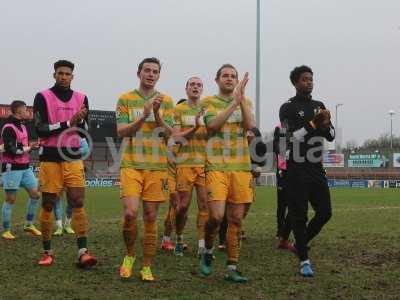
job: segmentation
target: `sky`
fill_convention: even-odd
[[[53,63],[60,58],[75,62],[75,76],[72,88],[87,93],[91,109],[114,110],[118,95],[138,87],[136,72],[138,63],[145,57],[157,56],[162,62],[162,74],[157,89],[172,96],[176,101],[185,96],[184,86],[188,76],[201,76],[205,84],[204,95],[217,93],[214,79],[216,71],[223,63],[233,63],[242,75],[246,70],[251,74],[246,94],[254,100],[255,96],[256,44],[256,0],[151,0],[145,1],[127,0],[11,1],[0,0],[0,103],[8,103],[15,99],[22,99],[31,105],[37,92],[53,85]],[[261,0],[261,131],[271,131],[278,121],[279,106],[296,93],[289,80],[289,73],[295,66],[306,64],[313,68],[315,87],[313,97],[324,102],[331,111],[334,122],[336,104],[343,103],[338,109],[338,123],[342,133],[342,141],[355,141],[359,143],[390,131],[389,109],[398,113],[393,116],[393,133],[400,136],[400,99],[397,92],[400,82],[400,0],[302,0]]]

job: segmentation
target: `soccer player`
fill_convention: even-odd
[[[237,266],[240,253],[240,236],[242,221],[247,210],[253,200],[253,180],[251,172],[251,164],[246,133],[248,129],[255,127],[255,123],[251,107],[251,102],[245,96],[245,88],[248,81],[248,73],[239,84],[237,70],[231,64],[225,64],[217,72],[215,80],[219,88],[219,94],[203,99],[207,109],[204,119],[210,136],[207,143],[206,169],[206,184],[208,195],[209,218],[206,225],[205,234],[205,252],[201,257],[201,273],[205,276],[210,275],[212,271],[213,243],[226,210],[228,222],[227,237],[227,245],[228,257],[227,264],[228,270],[224,279],[235,282],[246,282],[248,279],[240,273]]]
[[[164,224],[164,234],[162,239],[161,248],[167,251],[171,251],[175,249],[175,245],[171,238],[173,231],[176,226],[176,212],[177,206],[179,202],[179,195],[176,189],[176,157],[179,146],[172,140],[172,147],[171,158],[169,154],[167,158],[168,170],[168,177],[169,199],[169,206],[165,217]],[[177,105],[188,100],[184,99],[180,99],[177,103]],[[188,248],[185,242],[184,244],[184,248]]]
[[[63,227],[62,221],[63,213],[62,196],[55,201],[54,210],[54,214],[56,221],[56,230],[53,234],[53,236],[59,236],[63,235],[64,232],[68,234],[75,234],[75,232],[72,227],[71,222],[72,224],[72,207],[67,203],[66,211],[65,212],[66,216],[65,221]],[[80,143],[80,148],[79,150],[82,156],[85,157],[87,156],[90,150],[86,138],[81,138]]]
[[[157,238],[157,213],[159,205],[167,200],[169,194],[168,189],[167,158],[165,138],[170,135],[173,122],[173,100],[168,96],[157,91],[156,86],[160,76],[161,66],[160,61],[156,58],[146,58],[138,66],[137,75],[140,81],[139,88],[121,95],[118,101],[116,110],[118,135],[124,138],[125,150],[121,159],[121,197],[124,208],[123,236],[127,252],[120,269],[120,277],[129,278],[132,274],[132,269],[136,258],[135,245],[137,237],[137,215],[140,199],[143,203],[143,217],[144,229],[142,242],[143,258],[143,264],[140,273],[143,281],[154,281],[151,269],[151,264],[156,252]]]
[[[291,231],[291,227],[289,217],[287,213],[288,203],[287,195],[288,191],[288,187],[286,175],[286,163],[285,154],[281,150],[280,146],[281,142],[287,142],[284,138],[285,136],[281,131],[282,126],[280,124],[274,128],[273,151],[276,157],[277,171],[276,170],[277,186],[277,232],[276,236],[279,240],[278,247],[280,249],[286,249],[294,252],[296,251],[292,244],[289,240],[289,236]]]
[[[255,201],[256,197],[255,192],[256,179],[261,175],[261,167],[265,165],[265,155],[267,151],[266,145],[261,139],[261,133],[257,127],[254,127],[247,131],[247,140],[250,148],[251,168],[251,173],[253,177],[253,183],[252,187],[253,189],[253,200]],[[218,250],[225,251],[226,247],[226,236],[228,224],[226,210],[219,229],[219,241]],[[243,228],[243,223],[242,228],[240,236],[240,240],[246,240],[247,238],[246,234]],[[250,206],[247,206],[243,219],[246,217]]]
[[[279,114],[280,120],[290,139],[287,151],[287,182],[289,187],[288,192],[288,204],[289,214],[295,238],[295,245],[300,261],[300,274],[305,277],[310,277],[314,275],[308,255],[308,244],[321,230],[324,225],[328,222],[332,215],[330,194],[325,171],[322,164],[322,152],[324,140],[333,141],[336,134],[330,120],[330,114],[321,101],[313,100],[311,95],[313,88],[313,73],[310,67],[304,66],[294,68],[290,75],[290,79],[296,90],[296,95],[281,106]],[[310,202],[315,212],[314,217],[307,223],[308,202]]]
[[[174,130],[174,138],[181,142],[177,158],[177,189],[179,193],[179,197],[178,208],[176,214],[176,227],[177,241],[175,247],[175,255],[179,256],[183,256],[184,245],[183,238],[183,233],[192,197],[193,186],[196,188],[198,209],[197,220],[198,254],[203,253],[205,245],[204,238],[204,232],[205,224],[208,218],[207,197],[207,192],[205,186],[205,148],[207,131],[204,124],[203,119],[204,110],[200,102],[200,98],[203,90],[203,83],[199,77],[190,77],[186,84],[186,92],[188,100],[176,106],[174,112]]]
[[[55,85],[49,89],[43,91],[36,94],[33,107],[34,111],[35,126],[40,140],[40,168],[39,175],[40,189],[42,193],[42,207],[40,219],[43,236],[43,246],[44,254],[38,265],[49,266],[54,262],[54,256],[51,245],[51,239],[53,223],[52,211],[56,200],[64,189],[66,189],[68,202],[71,206],[73,211],[73,224],[77,239],[78,251],[78,266],[86,268],[93,266],[97,263],[97,259],[88,252],[87,245],[87,218],[84,206],[85,188],[84,167],[79,150],[80,146],[80,138],[79,131],[83,133],[87,131],[87,113],[89,108],[87,97],[82,93],[72,90],[70,86],[73,79],[74,64],[66,60],[59,60],[54,65],[54,73]]]
[[[179,196],[176,190],[176,162],[168,156],[167,158],[168,170],[168,177],[169,199],[169,206],[165,217],[164,224],[164,234],[162,239],[161,248],[167,251],[172,251],[175,249],[175,245],[173,242],[171,237],[174,229],[175,229],[176,211],[177,206],[179,201]]]
[[[27,117],[26,103],[22,101],[16,100],[11,103],[11,114],[6,121],[2,128],[1,139],[4,146],[4,151],[2,155],[2,173],[3,188],[5,192],[5,200],[2,207],[2,213],[3,229],[2,238],[9,240],[14,240],[15,236],[11,232],[11,221],[12,209],[16,199],[17,190],[21,187],[24,187],[29,195],[28,205],[27,209],[26,222],[24,226],[24,231],[30,232],[33,236],[40,236],[41,232],[37,229],[33,223],[39,200],[38,186],[36,177],[34,175],[32,170],[29,165],[30,161],[29,155],[29,151],[38,149],[38,143],[33,143],[29,144],[27,129],[23,122]]]

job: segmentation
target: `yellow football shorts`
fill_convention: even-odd
[[[167,171],[138,170],[130,168],[121,168],[120,172],[121,192],[120,194],[121,198],[130,197],[136,197],[140,198],[144,201],[163,202],[167,200],[169,195],[168,182],[168,178]]]
[[[65,188],[74,187],[85,187],[85,180],[84,165],[82,160],[78,160],[74,161],[54,162],[40,162],[39,179],[40,192],[61,194]]]
[[[193,186],[205,186],[206,182],[205,170],[204,167],[181,167],[177,168],[177,189],[178,191],[187,192],[191,192],[193,188]]]
[[[228,172],[214,171],[210,171],[206,173],[206,185],[208,197],[208,201],[225,201],[236,204],[252,203],[254,195],[253,182],[253,178],[251,172],[247,171],[238,171]]]

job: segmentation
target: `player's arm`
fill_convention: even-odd
[[[4,144],[4,149],[6,153],[12,156],[16,156],[21,155],[31,150],[31,146],[24,146],[20,143],[17,143],[17,138],[15,133],[13,129],[8,127],[3,130],[2,137]]]
[[[325,120],[322,120],[321,123],[322,123],[320,127],[316,129],[318,131],[317,135],[324,137],[326,140],[330,142],[334,140],[335,138],[335,129],[332,124],[331,121],[331,116],[329,110],[328,111],[323,103],[321,103],[322,110],[326,110],[324,112]]]
[[[219,130],[226,122],[230,116],[236,109],[239,104],[242,112],[243,121],[243,125],[246,130],[252,128],[256,126],[251,110],[250,106],[246,103],[245,96],[245,89],[249,79],[247,71],[244,77],[239,83],[236,87],[233,95],[234,99],[230,105],[222,113],[218,114],[215,118],[210,120],[207,125],[208,129],[215,132]]]
[[[42,94],[38,93],[35,97],[34,101],[33,110],[33,114],[34,122],[37,133],[39,137],[49,137],[53,135],[58,134],[66,129],[74,126],[78,126],[87,116],[87,110],[84,106],[69,120],[52,124],[49,123],[48,115],[47,110],[47,106],[44,98]]]
[[[249,130],[255,127],[256,127],[256,122],[255,122],[251,107],[251,103],[250,101],[246,101],[245,93],[245,89],[247,84],[249,80],[249,76],[248,72],[246,72],[243,79],[240,81],[234,92],[234,101],[235,101],[240,104],[240,106],[242,114],[243,122],[243,126],[245,130]]]
[[[223,111],[216,115],[212,117],[210,113],[206,113],[206,119],[208,116],[208,121],[206,122],[207,130],[211,132],[217,132],[227,121],[234,111],[235,111],[239,104],[234,101],[232,101],[230,105]]]
[[[201,111],[196,114],[195,121],[195,126],[191,127],[191,128],[183,130],[180,130],[181,123],[181,119],[179,117],[175,116],[175,121],[177,125],[173,127],[175,128],[180,129],[173,132],[173,137],[176,138],[180,138],[191,139],[194,135],[197,130],[201,127],[200,119],[203,118],[203,117],[205,113],[205,109],[202,109]]]
[[[245,93],[245,89],[247,84],[249,80],[249,76],[248,72],[246,72],[243,78],[235,89],[233,96],[234,96],[234,101],[240,105],[242,116],[243,122],[243,126],[245,130],[249,130],[256,127],[256,123],[254,119],[254,115],[252,112],[251,106],[251,102],[246,100]]]
[[[187,139],[191,139],[196,131],[198,130],[199,126],[194,126],[188,129],[182,130],[181,131],[179,126],[175,126],[173,131],[172,135],[175,139],[182,138]]]
[[[283,132],[286,132],[287,137],[293,136],[295,138],[299,141],[304,140],[305,136],[316,133],[316,125],[312,120],[300,125],[296,123],[295,117],[296,113],[289,103],[284,103],[281,107],[279,113],[280,120],[282,125]]]
[[[135,135],[137,131],[139,131],[146,120],[150,116],[152,104],[147,102],[144,106],[143,114],[133,122],[129,122],[129,110],[126,104],[125,100],[120,98],[117,104],[116,114],[117,128],[117,133],[118,137],[131,137]]]
[[[153,111],[155,119],[155,121],[158,127],[162,127],[165,131],[164,130],[164,135],[166,138],[170,137],[173,133],[173,123],[174,125],[173,116],[173,109],[174,109],[172,100],[166,99],[164,99],[165,95],[159,94],[153,101]],[[162,117],[160,113],[160,108],[162,104],[163,106],[164,112]]]
[[[69,127],[68,121],[63,122],[59,122],[54,124],[49,124],[48,117],[47,108],[45,100],[41,93],[37,93],[34,99],[33,110],[33,115],[36,132],[39,137],[49,137],[52,135],[58,134]]]
[[[85,138],[85,132],[88,132],[89,128],[88,123],[89,125],[88,116],[89,108],[88,99],[86,95],[85,97],[83,107],[85,108],[87,112],[85,116],[76,126],[82,130],[79,133],[79,135],[82,137],[80,138]],[[83,133],[82,131],[83,129]]]
[[[251,105],[249,104],[244,101],[240,104],[243,120],[243,126],[245,130],[248,130],[252,128],[256,127],[256,123],[254,119],[254,116],[251,109]]]
[[[133,122],[127,124],[125,123],[118,123],[117,126],[117,131],[118,137],[131,137],[135,135],[137,131],[139,131],[145,121],[148,116],[144,116],[145,115],[142,116]]]

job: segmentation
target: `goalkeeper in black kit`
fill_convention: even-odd
[[[322,102],[313,100],[311,95],[313,88],[313,73],[310,67],[304,66],[294,68],[290,75],[290,79],[296,90],[296,95],[281,106],[279,115],[287,141],[286,157],[287,167],[288,199],[288,214],[295,238],[294,246],[300,261],[300,274],[305,277],[313,277],[314,275],[308,254],[308,243],[320,232],[322,228],[330,219],[332,214],[330,194],[325,171],[322,164],[322,153],[324,140],[333,141],[335,136],[335,132],[330,120],[330,113]],[[316,212],[311,220],[307,223],[308,202]]]

